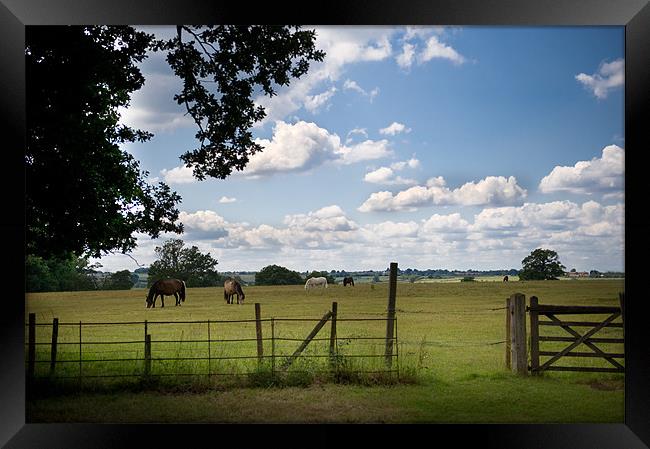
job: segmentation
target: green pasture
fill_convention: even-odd
[[[624,289],[624,280],[602,280],[514,282],[399,282],[397,289],[397,359],[401,383],[373,385],[323,383],[320,377],[303,387],[226,388],[221,379],[257,370],[255,322],[224,323],[229,320],[255,320],[254,303],[261,303],[265,357],[274,354],[276,367],[295,350],[335,300],[338,304],[338,350],[347,367],[361,371],[383,370],[384,340],[386,321],[347,321],[351,319],[385,317],[389,285],[360,283],[354,287],[331,285],[326,290],[306,292],[302,286],[252,286],[245,288],[245,304],[225,304],[221,288],[188,289],[186,302],[175,308],[173,297],[166,297],[165,308],[145,309],[145,290],[26,294],[26,311],[36,313],[37,329],[37,360],[49,360],[52,318],[60,320],[58,361],[56,375],[73,377],[79,375],[79,323],[148,322],[147,330],[152,339],[152,359],[166,359],[213,356],[213,360],[154,360],[150,370],[176,383],[177,391],[99,391],[80,394],[50,394],[28,400],[27,411],[29,422],[168,422],[610,422],[622,422],[624,408],[623,375],[601,373],[551,372],[535,377],[517,377],[505,369],[505,301],[513,292],[538,297],[541,304],[574,305],[618,305],[618,293]],[[140,324],[114,326],[82,324],[83,376],[141,374],[144,362],[89,362],[95,360],[144,357],[144,326]],[[327,372],[330,325],[326,324],[304,353],[315,357],[297,359],[291,370],[313,372]],[[608,366],[605,360],[588,358],[563,358],[558,365]],[[213,388],[188,393],[190,383],[205,378],[211,372]],[[36,376],[48,376],[50,363],[36,363]],[[250,340],[207,342],[208,323],[182,324],[192,320],[210,321],[211,340]],[[622,352],[622,345],[602,344],[604,352]],[[598,336],[620,336],[621,329],[604,329]],[[543,343],[543,350],[561,350],[566,344]],[[562,330],[545,326],[543,335],[564,335]],[[310,321],[282,321],[282,318],[303,318]],[[134,342],[95,345],[91,342]],[[182,378],[173,374],[205,374]]]

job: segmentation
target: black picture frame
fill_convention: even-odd
[[[2,293],[0,319],[0,444],[10,448],[135,447],[145,442],[150,448],[199,446],[200,438],[212,445],[230,444],[235,447],[270,446],[337,446],[349,443],[366,447],[420,444],[460,447],[610,449],[647,449],[650,444],[650,355],[646,320],[642,295],[644,276],[643,258],[649,222],[642,208],[647,190],[644,173],[650,141],[645,121],[650,102],[650,5],[646,0],[563,0],[559,1],[511,0],[446,0],[433,3],[425,0],[398,2],[394,0],[260,3],[190,0],[111,0],[0,0],[0,80],[4,135],[2,150],[4,173],[1,177],[6,197],[0,221],[5,240],[5,274],[13,281]],[[626,340],[625,419],[621,424],[522,424],[475,425],[471,424],[393,425],[213,425],[25,424],[24,332],[25,312],[24,293],[24,196],[20,190],[25,184],[24,172],[25,116],[24,27],[28,25],[105,24],[132,24],[147,25],[176,23],[290,23],[344,25],[404,25],[625,26],[625,138],[626,156],[625,201]]]

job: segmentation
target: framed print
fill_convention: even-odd
[[[1,396],[0,442],[7,447],[129,447],[137,436],[152,446],[187,445],[188,441],[247,446],[360,444],[390,446],[421,439],[429,444],[505,448],[647,448],[650,368],[642,270],[647,237],[645,165],[649,139],[645,124],[650,92],[650,6],[644,1],[483,2],[475,0],[398,3],[394,1],[260,4],[170,0],[165,2],[0,0],[4,124],[7,128],[5,187],[6,291],[0,316]],[[88,301],[61,286],[58,297],[32,285],[53,267],[31,258],[61,249],[77,251],[69,227],[104,212],[89,202],[34,231],[35,183],[72,183],[109,151],[124,155],[137,181],[132,207],[120,209],[130,235],[82,235],[92,255],[75,269],[90,278]],[[72,135],[91,131],[43,108],[37,118],[56,125],[56,134],[30,132],[31,110],[41,104],[26,84],[30,75],[49,93],[67,89],[89,102],[109,84],[89,84],[92,96],[68,82],[90,62],[96,63],[86,76],[120,81],[120,97],[103,110],[116,133],[90,156],[77,152],[68,176],[53,158],[36,170],[37,152],[25,150],[53,137],[67,143]],[[217,266],[206,274],[166,272],[161,261],[173,252]],[[129,395],[102,387],[103,377],[153,381]],[[63,394],[49,383],[56,372],[87,390]],[[114,41],[114,48],[82,47],[88,58],[73,60],[86,36]],[[135,370],[110,368],[130,342]],[[119,48],[132,50],[123,70],[105,63]],[[75,203],[75,188],[42,201],[52,206]],[[224,352],[219,344],[238,341],[250,346],[250,354]],[[231,370],[249,382],[228,393]],[[197,24],[243,25],[234,31],[203,28]],[[121,304],[106,285],[126,285]],[[94,169],[98,178],[111,168],[109,157]],[[179,380],[199,373],[207,372],[207,383]],[[58,51],[64,56],[49,66],[37,65]],[[236,108],[240,123],[222,126]],[[96,33],[85,25],[106,25],[110,31]],[[27,395],[27,382],[40,388],[37,396]],[[68,35],[54,29],[73,24]],[[169,323],[188,326],[167,332]],[[109,27],[128,25],[112,35]],[[309,24],[300,29],[279,24]],[[177,344],[165,354],[163,344]]]

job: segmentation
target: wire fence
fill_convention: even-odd
[[[143,321],[105,322],[60,322],[55,317],[51,323],[36,322],[32,313],[26,326],[28,331],[26,361],[28,379],[70,379],[185,376],[243,376],[269,369],[272,374],[291,372],[325,372],[344,368],[359,374],[370,373],[399,374],[399,356],[397,341],[397,317],[369,318],[340,318],[330,311],[323,318],[261,318],[238,320]],[[383,349],[389,340],[380,333],[390,320],[395,329],[391,342],[397,349],[389,354]],[[314,322],[317,326],[305,337],[305,332]],[[320,330],[329,323],[329,332]],[[318,336],[319,333],[330,333],[326,337]]]
[[[467,307],[443,310],[395,309],[392,315],[388,312],[356,312],[360,317],[338,317],[334,302],[330,311],[321,318],[307,317],[262,318],[257,303],[255,319],[216,320],[93,322],[44,322],[36,323],[31,314],[28,324],[27,363],[28,377],[69,379],[100,378],[195,376],[221,377],[250,375],[265,370],[271,373],[330,372],[343,369],[360,374],[382,373],[400,376],[399,350],[401,345],[411,349],[427,346],[453,350],[457,348],[493,348],[504,344],[505,366],[524,372],[532,358],[547,354],[533,349],[531,339],[525,338],[526,309],[517,320],[524,332],[524,339],[519,341],[518,325],[511,321],[511,307]],[[467,339],[466,334],[458,334],[459,338],[414,340],[412,331],[397,344],[397,313],[407,316],[414,314],[461,316],[466,315],[476,322],[478,316],[484,315],[494,322],[498,317],[505,318],[504,339],[493,329],[490,334],[473,333],[477,339]],[[575,342],[578,336],[567,337],[557,325],[543,339],[551,350],[561,351],[563,341]],[[613,334],[609,327],[623,327],[623,323],[613,323],[600,331],[604,338],[587,338],[586,343],[602,343],[621,346],[625,340]],[[514,366],[512,357],[520,352],[525,355]],[[409,355],[423,355],[407,350],[403,352],[408,364]],[[594,368],[590,362],[581,361],[588,370]],[[524,295],[514,295],[505,301],[510,305],[513,297]],[[578,325],[571,321],[564,325]]]
[[[390,318],[386,312],[367,313],[376,317],[330,317],[326,322],[335,321],[335,328],[329,330],[329,335],[322,336],[323,331],[306,339],[305,334],[310,324],[323,323],[324,318],[304,317],[282,317],[228,320],[208,320],[93,322],[60,322],[55,318],[52,322],[26,323],[27,330],[31,326],[33,334],[26,343],[28,377],[36,379],[82,379],[191,376],[224,377],[249,375],[266,368],[272,373],[309,371],[315,373],[331,372],[342,367],[357,374],[394,374],[399,378],[399,349],[397,333],[397,316]],[[402,340],[401,344],[409,346],[430,346],[442,348],[487,347],[504,344],[507,340],[489,341],[439,340],[416,341]],[[401,314],[417,313],[442,314],[471,314],[503,311],[506,307],[425,312],[396,309]],[[391,339],[395,348],[394,353],[386,354],[387,336],[384,330],[391,319],[396,329]],[[304,344],[304,348],[296,354],[297,344]],[[291,367],[284,368],[290,360]]]

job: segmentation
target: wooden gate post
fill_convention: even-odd
[[[258,363],[261,363],[263,359],[263,345],[262,334],[261,311],[261,307],[260,303],[255,303],[255,309],[256,329],[257,347]]]
[[[53,376],[55,372],[55,368],[57,355],[58,328],[59,321],[58,318],[53,318],[52,330],[51,347],[51,357],[50,372],[50,376]]]
[[[385,360],[386,364],[389,369],[392,367],[392,357],[393,349],[394,327],[395,309],[396,299],[397,263],[391,261],[390,265],[389,286],[388,306],[387,313],[386,347],[385,345]]]
[[[337,314],[337,302],[333,302],[331,312],[332,312],[331,319],[330,347],[330,362],[333,366],[335,365],[336,347],[336,336]]]
[[[35,367],[35,327],[36,329],[35,320],[35,313],[29,313],[28,320],[28,378],[29,380],[33,379],[34,375]]]
[[[525,295],[520,293],[516,293],[511,296],[510,312],[511,320],[510,332],[511,334],[511,356],[512,372],[522,375],[527,375],[527,350],[525,312]]]
[[[531,359],[531,374],[535,375],[539,374],[539,314],[537,309],[538,305],[538,298],[535,296],[530,296],[530,307],[529,311],[530,315],[530,337]]]

